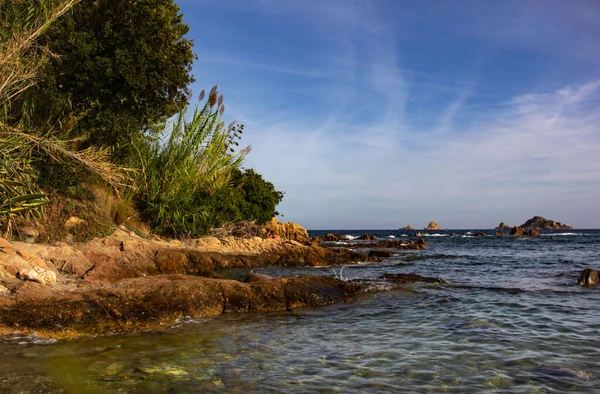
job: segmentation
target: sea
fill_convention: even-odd
[[[397,251],[384,261],[323,268],[296,268],[266,267],[253,270],[275,276],[327,275],[362,283],[365,291],[346,303],[279,313],[233,314],[195,320],[187,318],[155,332],[61,341],[22,336],[0,339],[0,393],[402,393],[600,393],[600,288],[577,286],[578,273],[589,266],[600,270],[600,230],[570,230],[544,231],[541,237],[495,237],[489,229],[486,237],[473,237],[478,230],[426,231],[427,250]],[[352,240],[331,245],[342,248],[351,243],[361,247],[357,236],[368,233],[383,239],[414,239],[411,232],[392,230],[326,230],[309,232],[312,237],[330,232],[348,235]],[[410,273],[443,279],[443,283],[392,284],[380,277],[396,273]],[[230,272],[234,277],[246,272]]]

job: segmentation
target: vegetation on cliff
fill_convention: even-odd
[[[274,214],[282,194],[253,170],[241,171],[243,159],[250,149],[238,149],[244,126],[233,123],[225,128],[223,96],[214,88],[188,119],[192,62],[195,58],[191,41],[184,37],[189,29],[173,0],[121,1],[38,0],[34,2],[19,0],[0,0],[0,219],[5,234],[10,233],[14,224],[42,216],[43,205],[61,203],[61,208],[48,210],[65,216],[78,214],[77,203],[63,203],[73,196],[85,200],[86,192],[77,196],[77,191],[93,190],[92,197],[109,193],[119,209],[87,219],[87,224],[101,218],[98,228],[109,227],[123,220],[123,211],[131,218],[146,220],[155,231],[172,235],[191,236],[204,234],[214,225],[243,219],[264,222]],[[90,236],[99,229],[89,229]]]

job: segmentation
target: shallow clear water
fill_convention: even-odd
[[[270,267],[255,271],[284,276],[307,274],[334,275],[351,280],[361,280],[372,288],[384,289],[388,285],[377,278],[386,273],[413,273],[447,279],[447,285],[420,284],[362,294],[349,303],[286,313],[233,315],[184,322],[160,332],[40,344],[26,338],[0,342],[0,392],[167,392],[171,393],[204,392],[478,392],[534,393],[600,392],[600,288],[583,288],[575,285],[578,272],[587,267],[600,268],[600,231],[586,230],[536,238],[490,237],[480,238],[462,237],[432,236],[427,250],[401,252],[385,262],[343,267],[289,269]],[[391,235],[401,238],[402,231],[334,231],[357,236],[367,232],[383,237]]]

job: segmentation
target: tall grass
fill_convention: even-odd
[[[173,236],[199,235],[207,230],[205,220],[208,212],[202,201],[202,196],[209,195],[228,184],[232,170],[239,167],[250,148],[239,150],[235,149],[243,129],[242,125],[231,124],[225,128],[222,117],[224,111],[223,98],[215,86],[209,94],[206,101],[203,105],[204,91],[200,96],[200,101],[190,118],[186,117],[187,108],[183,110],[174,118],[156,126],[151,134],[154,138],[154,143],[149,151],[138,150],[141,159],[140,202],[142,212],[157,232],[171,232]]]
[[[39,158],[52,159],[69,166],[76,165],[94,173],[116,188],[129,184],[127,172],[111,163],[108,150],[91,147],[84,150],[78,149],[81,140],[62,140],[56,135],[66,135],[64,128],[73,124],[73,120],[33,127],[28,120],[36,116],[34,108],[26,107],[26,111],[14,111],[14,105],[25,92],[36,84],[48,59],[57,55],[52,53],[45,47],[38,44],[39,39],[50,26],[54,22],[72,8],[80,0],[0,0],[0,180],[0,219],[7,219],[5,232],[10,232],[11,216],[22,215],[36,211],[40,213],[40,207],[48,201],[43,192],[38,188],[36,174],[32,162]]]

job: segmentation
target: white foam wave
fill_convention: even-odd
[[[447,234],[421,234],[418,236],[431,237],[446,237],[449,235]]]
[[[402,234],[399,236],[404,237],[408,237],[408,235],[406,234]]]
[[[554,233],[552,234],[542,234],[542,236],[572,236],[583,235],[585,234],[575,233]]]
[[[359,238],[359,236],[347,235],[344,236],[349,240],[354,240],[358,238]]]
[[[388,235],[387,238],[397,238],[393,235]]]

